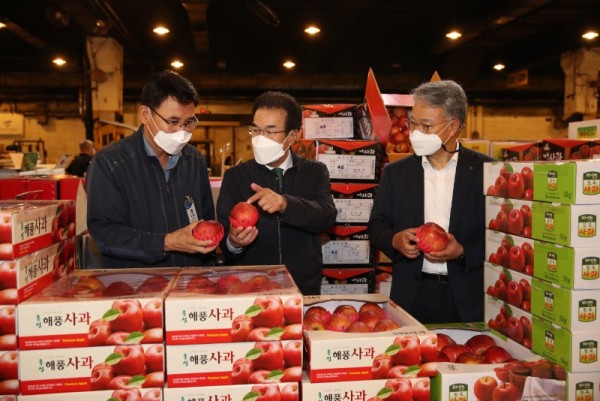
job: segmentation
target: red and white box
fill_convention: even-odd
[[[319,139],[323,138],[336,139],[351,139],[355,137],[355,133],[358,131],[356,111],[356,105],[352,104],[322,104],[318,105],[303,105],[303,137],[306,139]]]
[[[304,299],[306,311],[311,307],[319,306],[331,313],[340,305],[351,306],[358,310],[367,302],[379,304],[385,311],[386,319],[391,321],[389,329],[377,332],[339,332],[335,322],[329,321],[327,327],[331,330],[305,330],[304,334],[308,358],[306,364],[311,382],[370,380],[387,376],[390,370],[400,371],[407,366],[419,365],[423,359],[432,361],[437,355],[437,342],[436,335],[426,328],[387,297],[377,294],[366,294],[363,295],[308,296]]]
[[[375,182],[379,180],[385,154],[381,143],[376,141],[352,140],[317,140],[316,146],[317,154],[317,160],[322,162],[327,166],[332,182],[339,181],[352,181]]]
[[[234,384],[257,384],[264,383],[297,382],[301,381],[303,344],[303,340],[271,340],[269,341],[241,342],[206,344],[170,345],[166,346],[166,366],[168,387],[224,386]]]
[[[367,267],[363,268],[349,267],[341,267],[337,268],[323,268],[323,276],[320,295],[349,294],[364,294],[373,293],[375,288],[375,269]]]
[[[531,350],[532,346],[532,314],[521,309],[513,306],[489,295],[485,295],[484,318],[489,328],[502,335],[507,337],[524,348]]]
[[[533,275],[535,263],[535,248],[540,242],[528,238],[497,231],[486,229],[486,240],[485,244],[486,254],[486,260],[490,262],[529,276]]]
[[[484,182],[483,187],[486,195],[506,198],[534,200],[534,162],[486,162],[484,165]]]
[[[487,261],[484,264],[484,286],[487,294],[509,304],[514,307],[530,313],[532,308],[531,301],[531,276],[497,265],[491,263]]]
[[[75,266],[75,245],[74,238],[67,239],[13,260],[0,261],[0,304],[11,304],[15,305],[27,299],[45,288],[58,278],[74,270]]]
[[[539,145],[540,152],[539,156],[539,160],[555,161],[564,160],[573,160],[590,158],[590,145],[591,141],[587,139],[574,139],[558,138],[554,139],[550,138],[541,141]]]
[[[124,344],[114,346],[82,347],[72,348],[19,351],[20,377],[22,394],[27,395],[52,393],[94,391],[114,389],[141,388],[164,388],[164,344]]]
[[[487,228],[492,230],[499,231],[528,238],[532,238],[533,224],[533,202],[529,200],[510,199],[499,197],[486,196],[485,201],[485,211],[487,224]]]
[[[168,296],[165,301],[165,322],[166,344],[171,345],[223,343],[255,341],[302,339],[302,295],[285,266],[245,266],[243,267],[186,269],[181,271]]]
[[[299,383],[295,382],[287,383],[267,383],[218,386],[170,388],[164,388],[164,400],[183,400],[187,401],[196,400],[198,401],[203,400],[229,400],[233,401],[242,400],[263,400],[300,401],[299,390]]]
[[[375,196],[378,188],[378,184],[370,183],[331,183],[331,190],[334,203],[338,212],[336,218],[336,223],[341,224],[364,224],[368,223]]]
[[[0,351],[0,400],[3,395],[16,395],[20,393],[19,370],[21,364],[19,361],[19,351],[15,350],[9,350],[5,351]]]
[[[24,199],[47,200],[75,200],[78,187],[83,178],[75,176],[63,174],[56,174],[58,175],[42,176],[18,177],[3,179],[0,184],[0,199]]]
[[[120,389],[63,393],[56,393],[32,395],[19,395],[19,401],[104,401],[110,400],[115,401],[133,401],[137,400],[142,401],[163,401],[163,388],[131,388],[129,389]]]
[[[369,241],[368,226],[350,226],[336,225],[327,232],[321,234],[323,261],[323,265],[363,265],[372,266],[374,261],[374,249]]]
[[[383,264],[378,264],[375,269],[375,293],[383,294],[389,297],[391,292],[392,278],[392,272],[393,268],[391,265]]]
[[[16,325],[17,317],[17,310],[15,305],[0,305],[0,351],[13,350],[17,350],[17,323]]]
[[[170,286],[175,273],[174,269],[152,269],[150,273],[143,273],[138,269],[117,269],[115,270],[81,270],[64,277],[36,295],[19,305],[18,331],[19,335],[19,349],[26,350],[54,348],[91,347],[120,344],[163,343],[163,299]]]

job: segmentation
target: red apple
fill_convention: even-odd
[[[145,350],[144,354],[145,364],[148,372],[163,371],[164,369],[164,348],[163,344],[153,344]]]
[[[502,347],[496,345],[490,347],[482,354],[487,361],[492,364],[499,363],[503,363],[512,358],[512,357],[508,351]]]
[[[376,324],[381,320],[381,316],[375,311],[371,310],[367,310],[359,314],[358,322],[362,322],[366,324],[370,329],[372,331]]]
[[[476,355],[480,355],[484,352],[490,347],[496,345],[495,340],[491,336],[484,334],[479,334],[472,337],[466,341],[465,345],[470,349],[472,353]]]
[[[195,275],[189,279],[186,285],[185,290],[186,292],[209,293],[217,293],[217,284],[206,277],[202,275]],[[237,277],[238,276],[232,276]],[[239,277],[238,280],[239,283]]]
[[[0,243],[12,243],[12,215],[8,213],[2,213],[0,216]]]
[[[164,387],[165,383],[164,371],[155,371],[147,374],[143,383],[142,387],[147,388],[152,388],[156,387],[160,388]]]
[[[302,366],[302,362],[303,344],[302,340],[295,340],[287,343],[283,349],[284,359],[286,367],[298,366]]]
[[[339,313],[334,313],[329,321],[327,325],[327,330],[329,330],[341,332],[345,332],[346,330],[353,322],[350,316],[351,315]]]
[[[111,322],[112,329],[115,331],[119,331],[132,332],[140,330],[143,326],[143,313],[141,305],[139,301],[134,299],[120,299],[114,301],[111,307],[112,310],[118,312],[115,317]]]
[[[525,264],[533,265],[533,261],[534,253],[533,248],[529,242],[524,242],[521,247],[524,255],[525,257]]]
[[[256,401],[280,401],[281,399],[280,391],[278,386],[274,384],[256,384],[252,386],[251,391],[259,396],[255,397],[257,398],[252,398]]]
[[[522,294],[522,300],[525,301],[530,301],[531,299],[531,287],[530,282],[526,279],[522,278],[519,282]]]
[[[530,366],[531,372],[531,376],[540,378],[549,379],[553,379],[554,377],[553,369],[551,364],[544,362],[539,362]]]
[[[526,200],[533,200],[533,190],[532,188],[528,188],[524,190],[522,198]]]
[[[162,390],[159,388],[156,388],[152,389],[148,389],[145,393],[142,398],[142,401],[161,401],[163,400],[162,395]]]
[[[430,401],[430,379],[422,379],[415,383],[412,389],[413,397],[414,401]]]
[[[143,336],[141,342],[143,344],[151,344],[162,343],[164,340],[163,333],[163,329],[161,328],[151,328],[153,329],[148,329],[143,332]]]
[[[121,332],[114,332],[110,334],[105,343],[105,345],[118,345],[125,344],[127,343],[127,339],[130,334],[129,332],[119,331]]]
[[[0,335],[11,334],[16,334],[16,311],[15,306],[11,305],[7,305],[5,306],[0,306]]]
[[[532,345],[532,341],[531,338],[524,337],[521,343],[523,346],[529,349],[531,349]]]
[[[492,395],[492,401],[517,401],[519,398],[519,393],[518,389],[515,384],[509,382],[505,382],[500,384],[493,390]]]
[[[438,356],[438,338],[436,335],[432,335],[425,338],[421,340],[421,357],[423,362],[436,361]]]
[[[281,382],[300,382],[302,379],[302,367],[300,366],[292,366],[294,367],[289,367],[285,369],[283,374],[281,378]]]
[[[106,345],[109,337],[112,333],[112,329],[110,323],[101,319],[97,319],[91,323],[88,331],[88,346],[99,346]]]
[[[496,218],[496,224],[497,230],[505,232],[508,232],[508,214],[502,210],[501,210],[497,213]]]
[[[509,253],[506,247],[502,245],[500,245],[497,250],[496,252],[497,264],[498,264],[504,267],[509,268],[509,262],[510,260]]]
[[[359,321],[352,323],[346,330],[346,332],[351,333],[359,333],[357,332],[365,333],[372,332],[372,329],[364,322]]]
[[[495,191],[495,196],[499,197],[503,197],[503,198],[508,196],[508,185],[507,180],[504,176],[500,176],[496,179],[494,187]]]
[[[534,176],[533,172],[531,168],[527,166],[526,166],[522,168],[521,173],[524,183],[524,188],[527,189],[533,189],[533,184]]]
[[[259,355],[254,360],[254,365],[255,369],[262,369],[271,370],[280,369],[284,362],[284,352],[280,341],[260,341],[255,343],[254,349],[262,351],[256,355]]]
[[[498,313],[495,318],[494,323],[494,329],[500,332],[500,333],[507,334],[507,321],[506,317],[502,314]]]
[[[169,283],[169,279],[161,275],[155,275],[148,278],[136,289],[136,293],[149,293],[162,292],[166,288]]]
[[[0,354],[0,380],[18,379],[18,351],[13,350],[7,351]]]
[[[259,214],[257,208],[250,203],[246,202],[239,202],[232,208],[230,212],[229,219],[231,226],[235,228],[240,227],[245,228],[255,226],[259,218]]]
[[[16,288],[7,288],[9,289],[0,290],[0,304],[9,305],[16,305],[18,300],[18,292]]]
[[[239,316],[235,317],[232,323],[231,334],[231,342],[242,342],[247,341],[250,333],[255,327],[252,317],[244,314]]]
[[[557,380],[566,380],[566,371],[564,367],[560,365],[555,363],[552,366],[554,378]]]
[[[103,293],[104,297],[118,297],[132,295],[135,293],[134,289],[128,284],[124,282],[120,281],[116,281],[109,284],[106,288]]]
[[[403,335],[401,336],[397,336],[394,340],[394,345],[398,346],[397,351],[392,355],[392,359],[395,365],[414,365],[420,363],[421,351],[419,338],[413,335]]]
[[[523,229],[522,233],[520,235],[524,237],[531,238],[532,233],[532,229],[531,226],[524,226]]]
[[[304,329],[309,331],[314,330],[326,330],[326,325],[322,318],[315,314],[311,314],[311,315],[305,317],[303,321],[303,327]]]
[[[407,379],[403,379],[393,378],[395,379],[390,379],[386,382],[385,387],[391,390],[391,394],[384,400],[391,401],[412,401],[413,397],[412,387],[411,382]]]
[[[525,184],[523,178],[520,173],[516,172],[511,174],[508,181],[508,197],[515,199],[521,198],[525,189]]]
[[[255,328],[248,334],[247,341],[268,341],[273,339],[274,338],[269,336],[271,329],[272,328],[264,327],[258,327],[256,328]]]
[[[115,348],[114,353],[120,355],[120,360],[114,365],[115,375],[127,375],[131,376],[143,374],[146,369],[144,351],[141,345],[117,345]]]
[[[298,324],[302,323],[302,311],[303,301],[301,297],[295,297],[297,296],[287,299],[283,307],[284,317],[286,325],[294,324]]]
[[[508,368],[504,367],[498,367],[494,368],[494,371],[499,380],[505,382],[509,382],[510,380],[510,376]]]
[[[375,380],[378,379],[382,379],[386,378],[388,373],[393,366],[393,362],[391,356],[384,353],[378,355],[374,358],[371,370],[371,379]]]
[[[508,217],[508,232],[512,234],[519,235],[522,233],[524,226],[523,217],[520,210],[514,208],[510,213]]]
[[[438,362],[436,361],[430,361],[432,362],[427,362],[421,365],[419,371],[417,375],[419,377],[436,377],[437,375],[437,370]]]
[[[486,195],[489,196],[495,196],[495,185],[489,185],[486,191]]]
[[[0,335],[0,351],[9,350],[16,350],[17,348],[17,338],[16,334],[7,334],[3,335]]]
[[[142,311],[143,315],[143,319],[144,325],[146,329],[157,328],[163,328],[163,307],[161,299],[152,299],[145,304]]]
[[[280,391],[281,401],[298,401],[300,400],[299,395],[299,384],[297,383],[289,383],[284,386]]]
[[[515,245],[516,246],[512,246],[509,252],[509,268],[516,271],[521,272],[525,265],[525,257],[524,253],[520,247]]]
[[[198,240],[205,241],[211,241],[209,245],[210,247],[217,246],[222,239],[224,235],[224,229],[222,225],[218,222],[214,220],[204,220],[200,221],[193,227],[192,232],[193,237]]]
[[[231,375],[232,384],[244,384],[248,383],[248,379],[254,371],[253,361],[245,358],[237,359],[233,364]]]
[[[258,296],[254,302],[254,306],[258,308],[258,313],[253,316],[254,324],[257,327],[270,327],[268,328],[279,326],[282,324],[284,317],[284,311],[281,299],[279,296]]]
[[[355,307],[351,305],[347,305],[343,304],[338,306],[334,309],[333,314],[344,314],[348,316],[352,322],[354,322],[358,320],[358,316],[359,316],[358,312]]]
[[[443,250],[447,247],[449,239],[446,231],[439,225],[433,222],[428,222],[421,226],[418,227],[415,234],[419,240],[417,246],[421,252],[427,253],[434,252],[438,252]]]
[[[492,401],[492,396],[493,392],[498,385],[497,380],[490,376],[483,376],[478,378],[474,385],[473,390],[475,395],[479,401]]]
[[[523,273],[529,276],[533,276],[533,265],[529,264],[526,264],[524,268]]]
[[[113,377],[108,384],[108,389],[114,389],[112,390],[121,389],[131,389],[141,387],[137,384],[131,384],[131,382],[132,376],[126,375],[120,375]]]
[[[519,283],[515,281],[510,281],[507,287],[506,292],[506,300],[509,304],[517,307],[521,307],[522,297],[522,292],[521,287]]]
[[[400,327],[398,324],[391,319],[387,318],[384,318],[377,322],[373,329],[373,332],[378,332],[394,330]]]
[[[16,395],[18,395],[20,391],[20,387],[19,380],[12,379],[10,380],[0,381],[0,394],[6,394],[4,395],[0,395],[0,401],[16,401]]]
[[[12,261],[4,261],[0,263],[0,289],[12,288],[16,288],[17,286],[16,262]]]
[[[437,336],[437,348],[440,352],[442,348],[447,345],[455,345],[456,343],[454,339],[448,335],[443,333],[438,333]]]
[[[271,371],[267,370],[262,369],[251,372],[248,378],[247,379],[247,383],[251,384],[266,383],[275,383],[278,381],[276,380],[268,377]]]
[[[386,314],[384,310],[379,304],[372,302],[366,302],[360,307],[358,312],[359,316],[368,311],[375,312],[381,318],[385,318]]]
[[[443,347],[440,352],[443,354],[445,354],[448,358],[450,362],[455,362],[459,355],[466,352],[470,352],[470,350],[466,345],[458,344],[450,345],[450,344]]]
[[[315,314],[318,315],[325,324],[327,324],[328,323],[330,318],[331,318],[331,314],[328,310],[321,306],[317,305],[318,306],[312,306],[307,309],[304,316],[305,320],[309,315]]]
[[[142,397],[141,392],[137,389],[119,389],[113,391],[111,395],[111,400],[124,401],[142,401]]]
[[[502,300],[506,300],[506,293],[507,291],[506,286],[503,280],[499,279],[495,281],[494,288],[494,293],[495,297]]]
[[[92,367],[92,374],[91,372],[90,382],[91,390],[95,391],[108,389],[108,385],[114,376],[114,368],[112,365],[105,363],[101,363]]]
[[[465,352],[461,354],[456,358],[456,363],[467,364],[484,364],[487,362],[486,361],[484,357],[480,355],[476,355],[471,352]]]

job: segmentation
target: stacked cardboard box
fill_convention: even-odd
[[[214,269],[210,268],[183,269],[180,273],[165,303],[166,366],[168,387],[164,391],[164,399],[255,399],[264,395],[274,395],[275,399],[298,400],[302,369],[303,340],[302,335],[302,296],[286,268],[282,266],[249,266]]]
[[[23,400],[84,399],[132,399],[161,400],[164,380],[163,300],[172,283],[176,270],[170,269],[153,269],[151,274],[135,269],[111,270],[77,271],[62,278],[31,298],[19,305],[19,375]]]

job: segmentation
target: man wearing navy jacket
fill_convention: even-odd
[[[415,155],[387,165],[383,173],[369,221],[369,232],[372,242],[393,261],[392,285],[390,298],[423,323],[483,321],[483,270],[485,231],[485,217],[483,187],[483,163],[492,159],[484,155],[460,146],[457,139],[466,119],[467,99],[463,89],[455,81],[439,81],[420,85],[414,91],[414,105],[410,118],[410,139]],[[449,243],[445,250],[437,252],[422,253],[417,246],[416,228],[431,220],[448,231]]]

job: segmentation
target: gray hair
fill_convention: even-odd
[[[443,108],[447,119],[451,119],[456,118],[463,127],[466,119],[468,105],[466,95],[462,87],[454,81],[450,80],[441,80],[443,81],[431,82],[422,84],[413,90],[414,102],[420,101],[430,106]]]

